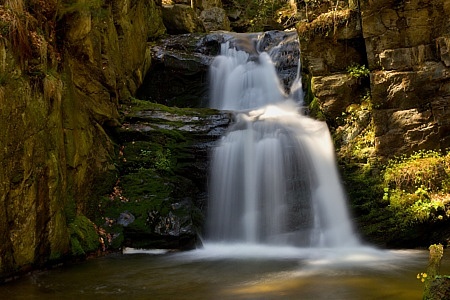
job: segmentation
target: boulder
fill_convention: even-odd
[[[216,7],[212,7],[202,11],[200,15],[200,19],[201,19],[205,27],[206,31],[211,31],[222,30],[229,31],[231,30],[230,26],[230,22],[226,13],[224,9],[222,8]]]
[[[421,111],[417,109],[400,110],[396,109],[386,109],[382,110],[374,110],[372,113],[375,126],[375,148],[378,155],[382,157],[391,157],[400,153],[405,154],[410,154],[421,149],[436,149],[440,147],[440,138],[439,129],[433,117],[431,110]]]
[[[333,74],[334,75],[312,77],[311,84],[311,89],[317,100],[325,116],[330,119],[335,119],[342,116],[343,112],[345,112],[348,105],[356,102],[359,98],[359,82],[357,78],[352,77],[345,73]]]
[[[191,6],[182,4],[177,4],[169,6],[163,6],[162,15],[164,24],[169,34],[180,34],[187,33],[204,32],[206,31],[205,27],[199,17],[195,11]]]

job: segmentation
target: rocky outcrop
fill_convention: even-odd
[[[101,224],[106,234],[105,240],[113,247],[125,246],[140,248],[193,249],[201,243],[199,237],[203,229],[204,215],[203,209],[207,206],[206,200],[207,190],[208,158],[211,148],[227,128],[231,118],[229,114],[207,109],[171,108],[145,101],[134,100],[125,106],[123,124],[118,131],[118,141],[121,146],[119,161],[120,176],[112,194],[98,205],[105,223]]]
[[[445,148],[450,146],[447,102],[450,100],[450,73],[448,57],[450,5],[445,1],[369,1],[361,0],[358,4],[319,14],[313,21],[300,23],[297,27],[300,36],[303,68],[315,99],[325,117],[334,128],[344,124],[339,120],[346,117],[350,106],[370,99],[370,112],[375,131],[373,156],[391,157],[397,154],[406,154],[421,149]],[[370,73],[370,80],[366,77]]]
[[[167,28],[169,33],[174,34],[192,33],[207,32],[219,30],[229,31],[231,27],[228,17],[224,9],[223,9],[221,0],[209,0],[189,1],[180,0],[176,1],[163,1],[163,17],[164,23]]]
[[[95,225],[85,217],[93,214],[92,201],[109,190],[116,180],[116,171],[113,163],[114,145],[107,133],[118,124],[118,101],[134,94],[150,64],[150,53],[146,47],[147,40],[164,33],[159,10],[154,1],[115,1],[106,3],[77,1],[49,1],[44,5],[39,1],[29,1],[21,6],[22,1],[7,1],[6,5],[0,5],[0,18],[4,27],[10,30],[10,35],[2,35],[0,46],[1,97],[0,106],[0,164],[0,278],[71,255],[78,255],[95,248],[95,243],[99,244],[98,238],[87,237],[83,232],[95,232]]]
[[[212,61],[220,52],[221,44],[229,41],[231,47],[252,52],[259,51],[267,51],[273,58],[275,65],[284,88],[288,91],[296,77],[298,69],[298,40],[295,32],[271,31],[263,33],[245,34],[226,32],[219,32],[207,34],[187,34],[167,37],[152,47],[153,64],[137,94],[139,99],[144,99],[170,106],[185,107],[209,107],[209,75],[208,70]],[[254,37],[254,42],[249,42],[248,36]]]
[[[373,112],[376,130],[375,139],[377,153],[382,156],[390,156],[400,153],[409,153],[421,149],[445,148],[450,146],[449,131],[449,123],[450,111],[447,106],[450,99],[450,67],[448,63],[448,44],[450,33],[450,4],[446,1],[411,1],[392,4],[391,1],[379,1],[375,2],[361,1],[362,28],[367,51],[368,66],[372,70],[371,79],[372,102],[377,109]]]
[[[200,15],[200,19],[201,19],[207,31],[214,31],[221,30],[230,31],[231,29],[229,20],[227,15],[224,9],[219,7],[212,7],[202,11]]]
[[[396,202],[410,199],[408,195],[400,194],[399,198],[390,198],[392,185],[383,183],[383,170],[388,159],[396,157],[405,157],[419,150],[441,150],[450,146],[449,113],[448,105],[450,98],[450,70],[448,62],[448,41],[450,34],[450,5],[448,1],[393,1],[383,0],[377,1],[359,0],[340,3],[340,7],[321,10],[327,5],[319,5],[316,12],[309,12],[306,17],[317,16],[297,25],[301,45],[303,69],[309,89],[307,96],[312,114],[327,121],[332,131],[344,182],[361,234],[373,243],[393,247],[414,247],[426,245],[433,241],[445,241],[448,235],[446,219],[439,223],[429,219],[417,225],[405,221],[405,212],[414,211],[416,221],[418,213],[412,208],[421,205],[421,200],[395,208]],[[416,192],[417,186],[412,188],[412,196]],[[414,154],[420,156],[424,151]]]
[[[183,4],[177,4],[171,5],[163,6],[163,16],[164,24],[170,34],[181,34],[186,33],[205,32],[205,28],[202,22],[199,17],[195,11],[191,6]]]
[[[154,63],[144,79],[144,82],[137,92],[137,98],[143,99],[159,103],[170,106],[187,107],[207,107],[208,101],[208,68],[214,56],[218,54],[220,50],[220,43],[224,41],[223,35],[215,34],[208,35],[204,34],[185,34],[183,35],[170,36],[162,40],[151,49]]]

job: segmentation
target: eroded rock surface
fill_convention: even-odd
[[[378,154],[384,156],[390,156],[397,153],[409,153],[421,149],[445,148],[450,146],[449,139],[449,123],[450,111],[446,104],[450,99],[450,70],[447,59],[450,16],[450,3],[446,1],[410,1],[393,4],[389,1],[368,2],[364,1],[361,4],[362,26],[367,52],[367,56],[369,67],[372,71],[371,78],[372,101],[377,109],[377,116],[383,115],[383,118],[374,118],[376,128],[376,149]],[[384,123],[376,121],[382,119]]]
[[[450,99],[449,39],[450,33],[450,3],[444,0],[434,1],[421,1],[417,0],[395,2],[383,1],[359,1],[360,6],[324,13],[311,22],[301,24],[297,27],[301,40],[302,59],[305,73],[310,81],[313,94],[326,119],[335,127],[341,115],[346,117],[349,105],[361,103],[370,98],[372,106],[370,109],[375,130],[374,144],[375,150],[374,155],[385,157],[412,152],[421,149],[449,148],[449,123],[450,111],[447,106]],[[358,78],[357,71],[365,71],[361,66],[365,66],[367,73]],[[413,122],[410,115],[416,115]]]

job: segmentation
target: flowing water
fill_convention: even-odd
[[[275,47],[269,52],[261,52],[258,38],[242,35],[221,45],[221,54],[213,62],[211,68],[211,106],[219,109],[232,110],[235,114],[235,122],[213,152],[211,166],[211,186],[208,216],[208,240],[225,242],[255,244],[292,245],[306,247],[354,247],[359,243],[352,227],[346,206],[346,201],[337,172],[332,141],[326,124],[307,117],[302,112],[301,78],[298,73],[290,88],[284,88],[279,79],[272,57],[280,57],[279,48]]]
[[[268,299],[361,300],[380,299],[407,300],[422,299],[423,283],[416,279],[416,274],[426,271],[428,252],[418,250],[392,251],[375,249],[361,244],[351,224],[335,164],[332,144],[326,125],[305,116],[302,112],[301,80],[299,76],[286,88],[280,84],[272,60],[280,55],[275,46],[272,51],[261,52],[260,40],[240,37],[236,40],[232,40],[222,46],[222,54],[212,64],[212,107],[235,111],[235,123],[218,144],[212,156],[211,189],[206,240],[203,248],[186,252],[167,252],[163,250],[147,250],[125,249],[124,254],[111,255],[83,263],[31,274],[13,282],[0,286],[0,299]],[[442,273],[450,272],[449,262],[444,260]]]

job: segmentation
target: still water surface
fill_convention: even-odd
[[[17,281],[0,286],[0,299],[7,299],[314,299],[358,300],[383,299],[407,300],[422,299],[423,284],[416,278],[417,274],[426,271],[428,252],[419,250],[387,251],[379,251],[368,247],[354,250],[282,248],[264,247],[248,247],[224,245],[207,245],[205,249],[182,253],[165,253],[157,251],[136,251],[129,248],[125,254],[116,254],[45,272],[36,272]],[[449,270],[449,261],[444,259],[442,271]]]

